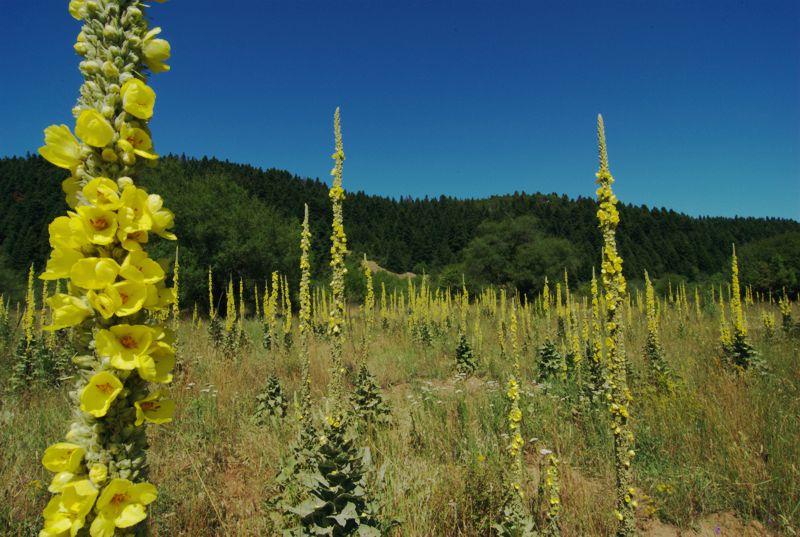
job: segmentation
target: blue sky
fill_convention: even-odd
[[[158,95],[152,128],[157,150],[286,169],[298,175],[328,179],[332,146],[332,116],[335,106],[342,106],[346,189],[386,195],[479,197],[525,190],[593,196],[596,161],[595,118],[602,111],[606,122],[610,161],[618,197],[625,202],[671,208],[694,215],[780,216],[800,219],[800,2],[744,1],[476,2],[363,1],[355,2],[173,0],[150,8],[152,22],[173,45],[172,70],[150,80]],[[51,123],[74,124],[70,114],[81,81],[72,45],[81,25],[67,14],[67,1],[2,0],[5,24],[0,36],[2,83],[0,87],[0,155],[21,155],[42,145],[43,129]]]

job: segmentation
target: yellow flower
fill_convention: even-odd
[[[44,280],[55,280],[69,277],[71,269],[76,262],[83,259],[83,255],[77,250],[66,248],[55,248],[51,253],[50,257],[47,262],[46,269],[39,277]]]
[[[142,251],[134,251],[129,253],[123,262],[120,269],[120,275],[128,280],[148,284],[153,284],[163,280],[165,276],[163,268],[155,261],[149,258],[146,252]]]
[[[95,502],[99,491],[87,478],[67,484],[64,488],[62,494],[53,497],[48,504],[43,513],[45,520],[44,529],[40,532],[39,537],[62,537],[68,533],[72,537],[76,536],[85,523],[85,519]]]
[[[81,190],[80,181],[78,177],[72,176],[62,181],[62,189],[66,196],[67,205],[71,208],[76,208],[78,203],[78,194]]]
[[[152,160],[158,158],[158,155],[149,151],[153,148],[151,139],[145,130],[138,128],[130,128],[127,124],[123,124],[120,139],[117,144],[120,148],[127,153],[133,153],[141,157]]]
[[[133,78],[124,83],[120,91],[122,97],[124,110],[134,116],[140,119],[149,119],[153,114],[153,109],[155,101],[155,92],[139,79]]]
[[[59,493],[63,492],[64,487],[75,480],[75,474],[71,472],[63,471],[54,475],[49,486],[47,490],[53,493]]]
[[[61,293],[48,298],[47,302],[52,311],[52,324],[44,327],[45,330],[57,330],[77,325],[84,321],[88,316],[92,315],[92,309],[85,301],[77,297]]]
[[[54,248],[77,249],[89,244],[89,239],[81,220],[76,213],[68,212],[69,216],[61,216],[54,219],[48,226],[50,245]]]
[[[135,402],[134,405],[136,409],[136,417],[135,426],[141,425],[146,421],[157,424],[161,424],[171,422],[175,407],[175,401],[170,399],[163,399],[159,391],[149,395],[145,398]]]
[[[92,376],[89,382],[81,392],[80,399],[80,407],[82,411],[90,414],[95,417],[100,417],[105,416],[111,405],[123,388],[122,382],[113,374],[107,371],[102,371]]]
[[[162,341],[154,341],[148,354],[140,357],[139,361],[139,365],[137,369],[140,377],[145,380],[157,383],[170,383],[173,377],[172,372],[175,362],[175,351],[169,343]]]
[[[115,528],[127,528],[133,526],[146,518],[145,506],[155,501],[157,494],[156,487],[149,483],[140,483],[134,484],[126,479],[114,478],[101,492],[96,504],[97,516],[91,525],[90,532],[91,537],[113,537],[115,533]]]
[[[85,452],[84,448],[76,444],[65,442],[61,442],[52,445],[47,448],[43,454],[42,463],[46,469],[54,473],[65,472],[76,473],[83,459]]]
[[[117,217],[113,212],[90,206],[83,206],[76,208],[79,215],[85,231],[91,243],[101,245],[106,245],[113,242],[118,226]]]
[[[115,280],[120,271],[120,267],[114,259],[108,258],[89,257],[80,259],[74,263],[70,271],[70,279],[73,284],[84,289],[102,289],[112,284]]]
[[[78,118],[75,129],[75,133],[85,144],[95,147],[103,147],[109,144],[113,138],[115,132],[113,128],[106,118],[94,108],[82,111]]]
[[[109,286],[104,289],[101,293],[91,289],[87,294],[87,299],[93,308],[99,312],[106,319],[110,319],[119,309],[122,305],[122,300],[119,294],[114,288]]]
[[[121,306],[116,310],[116,315],[121,316],[126,316],[131,315],[137,312],[142,308],[147,296],[147,290],[145,284],[139,282],[127,280],[114,284],[112,287],[121,299]]]
[[[144,62],[153,74],[167,71],[171,68],[163,62],[170,58],[171,51],[169,42],[163,39],[155,38],[161,31],[161,27],[156,27],[148,32],[145,36],[142,46],[143,52],[145,57]]]
[[[132,185],[128,185],[124,187],[121,197],[122,205],[118,212],[120,229],[126,233],[130,233],[138,231],[146,231],[152,228],[152,219],[148,209],[148,197],[147,192]]]
[[[99,355],[110,358],[112,366],[122,370],[131,370],[137,367],[139,363],[139,357],[147,354],[153,338],[153,330],[146,326],[121,324],[110,328],[110,330],[100,330],[96,337],[96,349]]]
[[[167,288],[162,281],[157,284],[147,286],[148,295],[144,306],[149,309],[162,309],[174,303],[176,298],[175,293],[175,288]]]
[[[152,231],[163,238],[170,240],[176,240],[177,237],[172,233],[165,230],[171,228],[174,222],[174,214],[169,210],[163,208],[163,199],[158,194],[150,194],[148,197],[148,211],[152,219]]]
[[[45,129],[45,146],[39,148],[39,152],[46,160],[59,167],[73,170],[81,163],[80,152],[80,145],[78,141],[72,134],[67,126],[63,125],[51,125]]]
[[[98,208],[105,210],[112,211],[118,209],[121,204],[117,183],[106,177],[96,177],[83,187],[82,192],[85,198],[92,204]]]

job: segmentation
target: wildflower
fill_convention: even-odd
[[[99,355],[110,359],[112,366],[122,370],[131,370],[138,366],[140,356],[147,354],[153,338],[153,330],[147,326],[121,324],[112,327],[108,330],[100,330],[96,337],[96,349]]]
[[[90,242],[97,245],[107,245],[114,241],[118,225],[116,213],[91,206],[79,206],[77,211]]]
[[[39,152],[46,160],[59,167],[74,170],[80,163],[80,145],[78,141],[66,125],[51,125],[45,129],[45,146],[39,148]]]
[[[116,528],[127,528],[133,526],[146,518],[145,506],[155,501],[158,493],[154,485],[145,482],[134,484],[130,480],[115,478],[101,492],[96,505],[97,516],[92,523],[90,530],[91,537],[113,537]]]
[[[117,210],[121,204],[119,193],[119,189],[117,183],[106,177],[96,177],[83,187],[82,193],[87,200],[93,205],[101,209],[112,211]]]
[[[43,513],[45,521],[44,528],[40,533],[40,537],[60,537],[67,532],[74,537],[85,524],[85,519],[94,504],[98,491],[94,485],[86,479],[65,484],[61,494],[53,497],[48,504]]]
[[[165,276],[163,268],[155,261],[149,258],[145,252],[141,251],[132,251],[127,255],[120,268],[120,276],[132,281],[150,284],[154,284],[163,280]]]
[[[77,120],[75,129],[75,133],[85,144],[95,147],[103,147],[109,144],[113,138],[115,133],[114,129],[105,117],[93,108],[82,111]]]
[[[168,41],[156,37],[161,31],[160,26],[148,31],[144,38],[142,47],[145,58],[145,63],[153,74],[167,71],[171,68],[163,62],[169,59],[171,54],[170,45]]]
[[[45,326],[44,330],[57,330],[77,325],[82,322],[93,313],[92,309],[86,301],[81,298],[61,293],[58,293],[47,299],[47,303],[50,307],[52,311],[52,321],[51,325]]]
[[[151,160],[158,158],[158,155],[150,151],[153,147],[151,139],[145,130],[131,127],[124,123],[121,130],[120,138],[116,145],[125,153],[132,153],[138,156]]]
[[[39,277],[44,280],[56,280],[70,277],[71,268],[84,256],[78,250],[67,248],[56,248],[52,251],[46,266],[46,270]]]
[[[108,467],[104,464],[100,463],[96,463],[91,466],[89,473],[89,478],[94,484],[99,485],[105,482],[108,476]]]
[[[171,422],[175,407],[175,401],[170,399],[163,399],[160,392],[155,392],[142,399],[135,402],[134,405],[136,409],[136,418],[135,425],[139,426],[145,421],[160,424]]]
[[[102,289],[112,284],[115,280],[120,271],[120,267],[117,262],[110,258],[89,257],[78,260],[72,266],[70,273],[70,278],[72,283],[77,286],[86,289]]]
[[[137,368],[139,374],[142,379],[152,382],[161,383],[170,383],[173,377],[171,372],[175,363],[175,352],[171,345],[162,341],[155,341],[147,353],[139,357],[139,364]]]
[[[76,444],[65,442],[62,442],[51,445],[46,449],[42,459],[42,463],[45,468],[54,473],[65,472],[75,473],[78,469],[84,457],[85,451],[82,447]]]
[[[80,407],[82,411],[90,414],[95,417],[100,417],[105,416],[110,406],[122,390],[123,384],[113,373],[103,371],[94,375],[86,386],[82,391],[80,397]]]
[[[153,109],[155,101],[155,92],[140,80],[136,78],[133,78],[124,83],[120,91],[123,102],[123,109],[130,114],[140,119],[149,119],[153,114]]]

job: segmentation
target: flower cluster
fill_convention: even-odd
[[[149,29],[140,1],[123,2],[71,0],[69,10],[74,17],[85,22],[74,49],[84,58],[80,65],[85,80],[75,112],[74,135],[67,125],[52,125],[45,130],[45,146],[38,151],[48,161],[71,172],[62,185],[70,211],[49,224],[49,239],[52,250],[42,280],[68,280],[68,293],[56,292],[47,302],[52,311],[50,330],[71,328],[79,355],[74,360],[81,374],[72,395],[78,408],[65,441],[48,446],[41,462],[55,475],[49,488],[55,494],[44,510],[45,525],[40,537],[74,535],[88,524],[91,537],[122,535],[146,518],[146,506],[156,500],[156,487],[146,481],[146,438],[142,425],[146,422],[159,424],[171,421],[176,404],[160,391],[150,391],[147,383],[170,384],[175,360],[174,333],[152,320],[176,301],[174,289],[165,286],[165,270],[143,250],[154,236],[172,240],[173,213],[163,207],[163,199],[136,186],[132,177],[141,165],[156,159],[147,123],[154,111],[155,93],[145,82],[141,73],[166,71],[170,51],[168,42],[155,38],[161,29]]]

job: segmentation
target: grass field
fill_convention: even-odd
[[[642,350],[647,332],[645,317],[633,306],[625,339],[634,398],[631,413],[636,442],[634,473],[639,498],[638,523],[650,535],[675,535],[676,528],[699,531],[708,526],[722,535],[792,535],[800,525],[800,342],[778,331],[770,338],[756,321],[764,308],[777,314],[777,306],[748,305],[751,340],[767,364],[768,373],[730,374],[718,360],[719,322],[716,311],[683,319],[679,309],[661,309],[661,336],[666,358],[677,379],[673,394],[659,394],[648,381]],[[404,317],[390,318],[387,327],[375,328],[367,360],[392,410],[391,424],[360,432],[358,443],[371,449],[370,491],[384,503],[383,515],[400,521],[394,536],[492,535],[491,524],[498,519],[504,499],[507,434],[505,384],[511,368],[510,358],[500,356],[495,319],[477,304],[470,308],[470,328],[477,314],[483,337],[470,334],[478,361],[477,373],[466,378],[455,375],[456,329],[443,324],[428,346],[412,340]],[[253,418],[256,398],[274,369],[289,400],[300,387],[301,363],[297,349],[263,350],[261,321],[251,319],[244,324],[250,343],[228,359],[209,342],[205,321],[197,328],[187,319],[179,324],[179,366],[170,393],[178,402],[174,423],[150,428],[150,480],[159,484],[159,495],[148,520],[154,536],[279,535],[280,518],[273,502],[279,489],[275,478],[297,434],[298,423],[290,406],[288,417],[259,426]],[[579,401],[574,381],[537,383],[538,348],[546,332],[544,317],[532,316],[521,336],[521,407],[523,414],[525,497],[534,514],[541,511],[538,489],[542,447],[556,452],[561,478],[561,533],[567,536],[602,536],[613,534],[614,467],[607,413]],[[4,535],[37,535],[43,509],[50,495],[45,488],[51,476],[39,463],[46,446],[62,437],[71,411],[66,389],[28,387],[16,395],[4,394],[0,402],[0,531]],[[310,340],[313,413],[321,415],[328,382],[328,342],[322,337]],[[348,324],[345,365],[351,373],[357,368],[361,324],[356,311]],[[0,380],[5,388],[14,356],[6,349]],[[708,525],[708,516],[722,513],[732,525]]]

